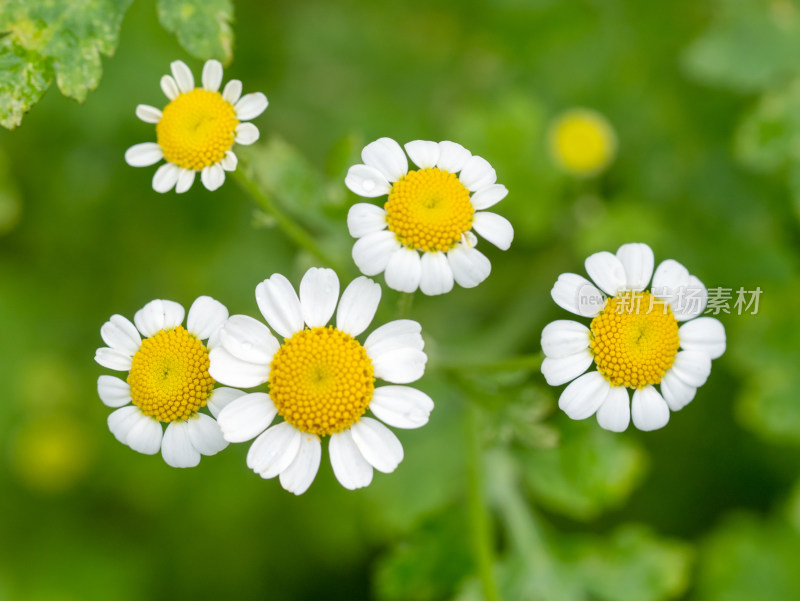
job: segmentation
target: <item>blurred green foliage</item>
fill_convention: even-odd
[[[794,0],[645,3],[634,0],[526,0],[372,3],[361,0],[266,3],[247,0],[213,3],[150,1],[129,2],[0,3],[0,93],[3,124],[13,125],[34,101],[42,100],[14,132],[0,132],[0,366],[0,541],[0,600],[213,599],[432,601],[485,599],[486,556],[503,601],[713,599],[784,601],[800,595],[794,564],[798,553],[800,407],[797,346],[799,138],[796,52],[800,7]],[[294,246],[246,183],[306,228],[346,280],[355,276],[344,218],[355,198],[342,183],[364,144],[383,135],[399,139],[453,139],[489,160],[511,193],[496,209],[514,223],[517,238],[507,253],[482,245],[494,272],[482,286],[434,298],[415,297],[409,316],[422,322],[430,368],[418,385],[436,400],[429,426],[399,433],[407,455],[397,471],[354,493],[340,488],[325,459],[312,489],[297,499],[245,468],[246,445],[235,445],[191,470],[170,470],[159,457],[140,456],[113,440],[94,386],[101,370],[92,360],[101,325],[113,312],[129,316],[153,297],[189,303],[200,294],[212,294],[236,313],[255,314],[254,286],[275,271],[295,281],[319,259]],[[659,432],[611,434],[591,423],[571,423],[555,409],[556,395],[534,368],[513,358],[537,354],[542,326],[565,316],[547,294],[559,272],[581,272],[584,256],[632,241],[649,242],[659,260],[675,257],[709,286],[763,291],[758,314],[721,313],[729,346],[695,399]],[[226,76],[267,94],[271,106],[257,121],[263,140],[242,152],[239,173],[212,195],[196,184],[186,195],[157,195],[151,188],[152,169],[132,169],[121,158],[127,146],[153,139],[153,129],[133,116],[137,103],[164,106],[159,80],[174,59],[187,60],[197,75],[205,57],[227,61],[235,48]],[[606,115],[620,138],[617,160],[604,175],[579,183],[559,172],[548,156],[545,134],[552,117],[572,106],[588,106]],[[377,321],[397,316],[399,296],[385,287]],[[55,75],[63,92],[84,104],[45,91]],[[64,11],[63,27],[44,26],[57,10]],[[472,444],[480,444],[479,466],[469,458]],[[465,417],[476,410],[477,434]]]

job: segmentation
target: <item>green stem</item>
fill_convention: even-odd
[[[478,419],[478,408],[472,403],[467,403],[466,408],[467,488],[468,517],[474,558],[478,567],[478,571],[484,595],[485,601],[500,601],[494,574],[494,545],[486,500],[484,495],[483,462],[482,450],[479,438]]]
[[[414,293],[402,293],[398,301],[397,310],[397,318],[407,318],[410,314],[413,303],[414,297]]]
[[[432,365],[438,368],[446,371],[459,372],[472,372],[476,371],[485,372],[502,372],[522,370],[536,370],[540,368],[543,358],[543,353],[542,352],[497,360],[482,361],[474,360],[437,361]]]

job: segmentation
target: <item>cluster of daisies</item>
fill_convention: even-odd
[[[334,475],[345,488],[356,489],[370,484],[374,470],[391,473],[403,459],[403,446],[393,430],[425,426],[435,403],[427,394],[411,385],[424,375],[427,358],[420,323],[403,318],[369,330],[381,298],[381,286],[370,278],[383,273],[388,288],[439,296],[458,286],[473,288],[490,276],[491,261],[477,249],[478,236],[504,251],[510,247],[514,231],[508,219],[488,210],[508,195],[489,162],[454,142],[413,141],[403,145],[384,137],[365,146],[361,163],[350,167],[344,183],[352,192],[367,199],[384,198],[382,205],[362,201],[351,206],[346,225],[355,241],[351,255],[362,275],[341,291],[338,276],[330,269],[310,268],[296,288],[282,274],[273,274],[255,287],[256,304],[264,321],[245,315],[230,315],[223,303],[202,295],[188,309],[171,300],[151,300],[130,319],[114,314],[100,329],[105,346],[94,357],[102,367],[128,374],[125,378],[102,374],[98,380],[98,396],[110,409],[108,428],[119,441],[142,454],[160,454],[169,466],[187,468],[235,443],[251,441],[246,464],[264,479],[278,477],[283,488],[297,495],[307,491],[319,471],[324,440]],[[725,351],[725,331],[718,320],[701,316],[708,296],[704,285],[680,264],[667,259],[654,270],[653,252],[646,244],[625,244],[615,254],[599,252],[586,259],[586,270],[594,283],[576,274],[561,274],[551,292],[556,304],[592,323],[558,319],[542,331],[543,375],[551,386],[566,385],[558,404],[571,419],[584,419],[596,414],[600,427],[623,432],[631,422],[642,431],[664,427],[671,413],[687,405],[710,373],[711,361]],[[152,179],[155,192],[188,191],[198,172],[205,188],[215,190],[238,164],[233,145],[254,143],[260,134],[250,121],[267,109],[267,98],[261,93],[242,94],[242,83],[233,79],[222,89],[222,65],[212,60],[205,63],[199,89],[188,66],[177,60],[160,84],[170,102],[163,110],[139,104],[136,116],[156,126],[156,142],[137,143],[124,154],[128,164],[145,167],[164,160]],[[566,116],[551,135],[555,150],[562,149],[567,166],[586,174],[613,155],[608,130],[592,113]]]

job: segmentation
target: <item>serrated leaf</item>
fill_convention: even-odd
[[[203,60],[215,58],[227,65],[232,59],[233,34],[230,24],[233,18],[233,4],[231,0],[159,0],[158,5],[159,20],[164,28],[177,36],[178,42],[193,56]]]
[[[44,0],[8,0],[0,12],[0,32],[5,34],[0,43],[0,116],[0,124],[12,129],[20,123],[23,115],[40,99],[51,83],[54,75],[61,93],[80,102],[84,101],[88,92],[96,88],[102,75],[101,55],[111,55],[115,50],[122,18],[132,0],[74,0],[70,2],[55,2]]]

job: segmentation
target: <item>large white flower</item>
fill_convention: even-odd
[[[268,102],[264,94],[259,92],[242,95],[242,83],[238,80],[230,80],[220,94],[223,72],[220,61],[208,60],[202,69],[202,88],[196,88],[191,69],[181,61],[171,62],[172,75],[164,75],[161,80],[161,88],[170,101],[163,111],[149,105],[137,105],[136,114],[142,121],[156,125],[157,142],[145,142],[130,147],[125,154],[125,161],[133,167],[151,166],[163,159],[167,162],[158,168],[153,178],[153,189],[161,194],[174,188],[179,193],[187,191],[194,182],[196,175],[200,171],[202,184],[209,190],[217,190],[225,181],[225,171],[235,171],[238,160],[232,149],[234,144],[249,145],[259,138],[259,130],[255,125],[246,122],[257,117],[267,108]]]
[[[385,271],[385,282],[391,289],[412,293],[419,288],[426,295],[444,294],[452,290],[454,281],[466,289],[476,286],[490,275],[491,265],[487,257],[475,248],[477,239],[472,230],[502,250],[508,249],[513,239],[513,228],[507,219],[486,210],[504,198],[508,192],[505,186],[496,183],[496,172],[485,159],[473,155],[461,145],[450,141],[437,142],[418,140],[405,144],[405,151],[419,169],[410,171],[406,154],[397,142],[389,138],[381,138],[367,145],[362,152],[363,164],[351,166],[345,180],[348,189],[361,196],[371,198],[389,195],[382,208],[370,203],[358,203],[351,207],[348,216],[348,227],[351,235],[357,239],[352,251],[353,259],[362,273],[370,277]]]
[[[345,289],[339,302],[339,279],[331,269],[310,268],[304,276],[297,295],[288,279],[277,273],[256,286],[257,305],[269,325],[284,339],[282,345],[263,323],[245,315],[232,315],[219,332],[219,345],[210,351],[212,377],[225,384],[246,388],[268,383],[268,392],[254,392],[233,401],[220,412],[218,420],[226,441],[241,442],[256,438],[249,450],[246,464],[265,479],[279,476],[282,487],[298,496],[307,490],[317,474],[321,456],[321,438],[330,436],[329,452],[334,474],[345,488],[354,489],[366,486],[372,481],[373,468],[385,473],[393,472],[403,458],[403,448],[395,434],[379,421],[364,414],[368,411],[387,424],[399,428],[417,428],[426,424],[434,404],[428,395],[405,385],[422,377],[427,359],[419,323],[408,320],[392,321],[374,330],[362,344],[356,339],[371,323],[381,296],[380,286],[366,277],[358,277]],[[393,384],[375,388],[376,377]],[[336,310],[336,327],[327,325]],[[277,414],[283,420],[271,426]]]
[[[631,420],[640,430],[655,430],[668,424],[670,411],[678,411],[692,401],[698,388],[706,382],[711,370],[711,361],[724,353],[726,346],[725,329],[717,319],[700,316],[707,304],[707,290],[701,282],[679,263],[670,259],[663,261],[654,272],[654,254],[647,244],[632,243],[621,246],[616,254],[597,252],[586,259],[585,267],[594,284],[577,274],[567,273],[560,276],[550,293],[559,306],[579,316],[593,318],[589,327],[572,320],[558,320],[547,325],[542,332],[541,343],[545,356],[542,371],[548,383],[554,387],[571,381],[559,398],[559,406],[571,419],[584,419],[596,414],[598,422],[604,429],[623,432]],[[584,374],[594,361],[597,370]],[[626,388],[633,389],[631,402]],[[647,290],[652,275],[652,288]]]
[[[228,311],[221,303],[207,296],[200,296],[189,309],[186,329],[182,326],[185,310],[179,303],[166,300],[153,300],[134,314],[134,324],[121,315],[113,315],[101,328],[101,337],[108,346],[97,349],[95,359],[99,364],[112,370],[129,372],[126,380],[103,374],[98,378],[98,393],[104,404],[116,409],[108,418],[109,429],[120,442],[141,453],[154,454],[160,450],[166,463],[174,467],[194,467],[199,463],[201,455],[213,455],[228,446],[215,419],[199,411],[206,404],[214,417],[228,403],[245,393],[229,388],[214,388],[214,381],[208,373],[209,362],[208,347],[201,341],[208,340],[208,346],[212,348],[220,328],[228,316]],[[162,428],[162,422],[167,423],[166,432]]]

